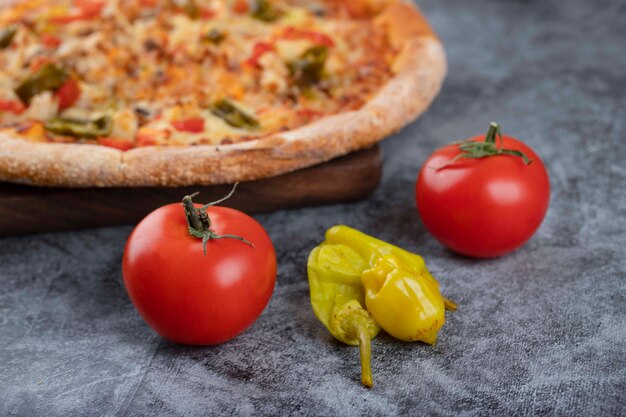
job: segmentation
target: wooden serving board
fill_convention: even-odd
[[[195,200],[202,203],[216,200],[227,194],[233,185],[176,187],[114,188],[50,188],[0,183],[0,236],[65,230],[135,223],[159,206],[180,201],[182,197],[197,191],[201,193]],[[267,179],[242,183],[238,187],[236,193],[222,205],[236,208],[248,213],[256,213],[288,208],[354,201],[369,196],[378,186],[382,171],[382,152],[377,146],[315,166]]]

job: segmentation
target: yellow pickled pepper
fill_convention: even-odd
[[[334,226],[325,233],[326,240],[312,251],[308,263],[308,270],[312,307],[317,317],[338,340],[351,345],[359,344],[361,351],[363,385],[372,387],[372,379],[370,365],[370,339],[376,336],[381,327],[395,338],[406,341],[421,341],[431,344],[435,343],[438,331],[445,322],[444,309],[455,310],[457,305],[441,296],[438,284],[426,268],[424,261],[421,257],[346,226]]]
[[[316,316],[336,339],[349,345],[358,345],[360,349],[362,384],[371,388],[373,384],[370,362],[371,340],[381,330],[364,307],[364,290],[361,284],[361,273],[367,266],[364,260],[353,250],[349,247],[341,244],[336,245],[322,244],[311,251],[307,265],[310,290],[311,304]]]
[[[369,268],[363,271],[361,279],[366,292],[365,301],[368,310],[376,322],[391,336],[404,341],[420,341],[431,344],[436,342],[438,332],[445,322],[445,309],[456,309],[455,304],[441,296],[438,283],[429,272],[422,257],[370,236],[347,226],[334,226],[326,232],[326,243],[348,245],[368,261]]]

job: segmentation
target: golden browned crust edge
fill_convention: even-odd
[[[143,147],[124,152],[96,145],[35,143],[12,138],[0,132],[0,180],[48,186],[88,187],[117,186],[173,186],[199,184],[216,184],[265,178],[326,161],[353,151],[371,146],[409,123],[426,110],[439,91],[446,72],[446,61],[443,47],[423,16],[414,5],[397,0],[389,2],[377,16],[375,22],[387,29],[392,44],[402,49],[394,64],[395,74],[367,104],[358,110],[329,116],[289,132],[276,134],[269,137],[233,145],[178,147]]]
[[[13,138],[4,133],[0,133],[0,179],[5,181],[39,185],[47,185],[80,187],[120,185],[124,183],[123,173],[120,169],[121,152],[115,149],[94,145],[35,143]]]

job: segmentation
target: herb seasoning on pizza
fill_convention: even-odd
[[[445,73],[445,58],[441,44],[413,3],[396,0],[9,0],[0,11],[0,180],[46,185],[83,186],[121,186],[207,184],[262,178],[313,164],[371,145],[406,124],[426,109],[437,93]]]

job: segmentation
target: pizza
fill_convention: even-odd
[[[443,46],[413,2],[392,0],[13,0],[0,8],[0,180],[48,186],[90,187],[95,186],[168,186],[227,183],[268,177],[315,164],[370,146],[417,118],[430,104],[440,89],[447,68]]]

